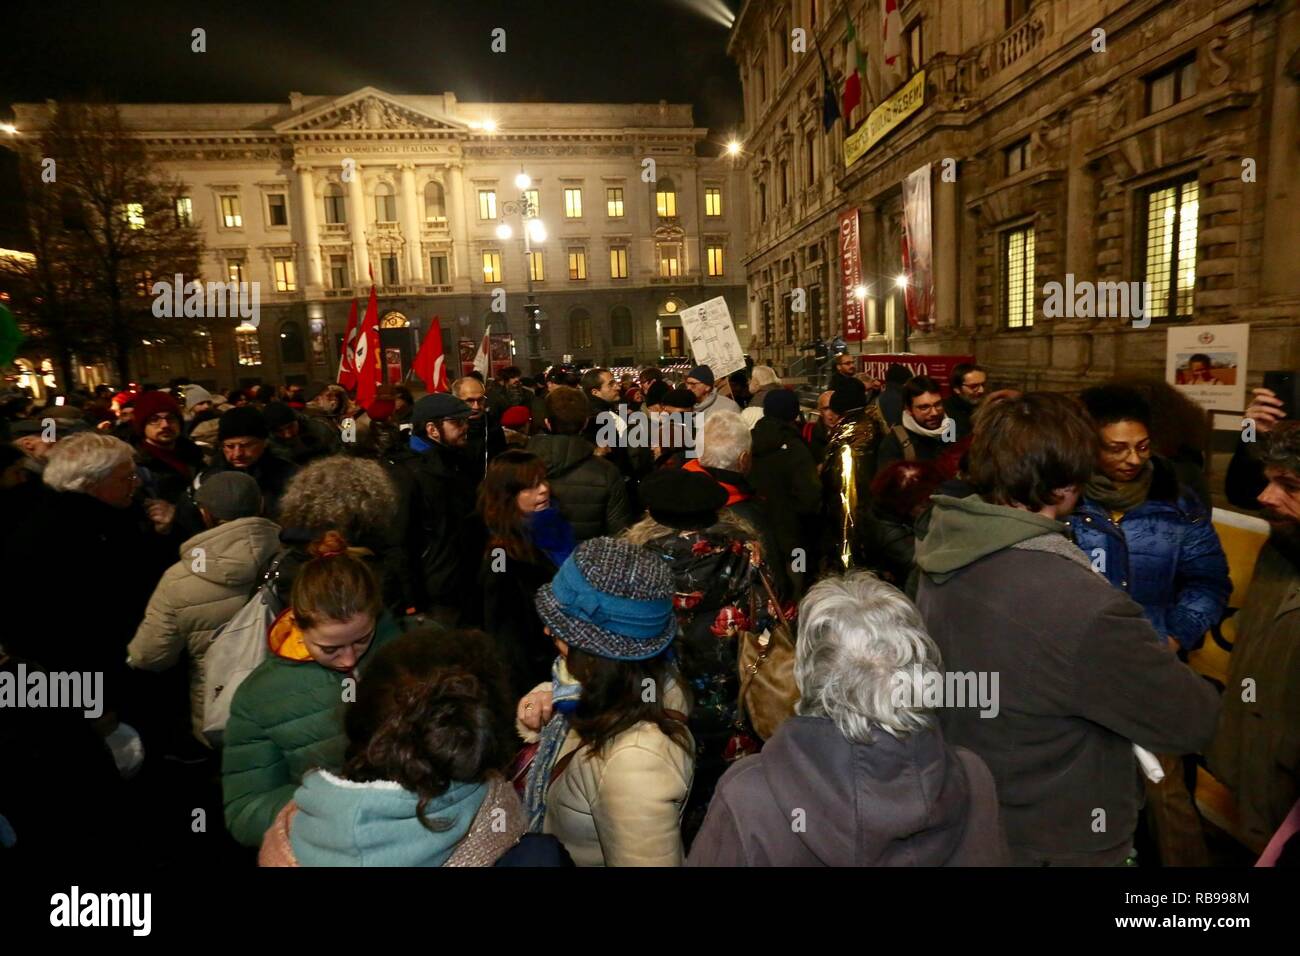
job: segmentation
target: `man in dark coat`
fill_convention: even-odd
[[[987,373],[980,366],[970,363],[960,363],[953,370],[950,377],[951,393],[944,402],[945,413],[956,422],[958,440],[971,433],[973,414],[985,396],[987,384]]]
[[[500,415],[514,403],[493,405],[490,395],[485,393],[483,384],[473,377],[461,377],[451,383],[451,393],[469,406],[471,410],[465,446],[465,454],[476,486],[482,482],[489,462],[507,448],[506,436],[500,423]]]
[[[288,404],[276,401],[268,403],[264,411],[271,436],[271,451],[298,466],[302,466],[316,459],[342,453],[343,449],[341,434],[329,419],[322,416],[310,416],[297,412]]]
[[[880,411],[886,423],[891,427],[901,424],[903,407],[902,387],[911,378],[911,374],[905,365],[898,363],[890,363],[886,370],[882,390],[877,400]]]
[[[760,497],[774,506],[770,508],[773,532],[779,552],[790,565],[790,576],[796,595],[801,593],[804,574],[813,565],[809,563],[814,552],[821,498],[821,490],[812,453],[802,440],[796,427],[799,411],[798,399],[794,391],[778,388],[768,392],[763,401],[764,416],[752,428],[752,461],[748,477]],[[802,549],[801,560],[791,560],[796,548]]]
[[[145,495],[175,505],[183,499],[193,478],[204,466],[204,456],[198,446],[183,435],[184,428],[179,403],[166,391],[154,390],[141,394],[136,400],[131,425],[134,432],[137,461],[145,470]]]
[[[616,536],[629,525],[628,499],[625,482],[617,467],[596,453],[596,447],[581,435],[589,418],[589,403],[578,389],[561,386],[551,391],[546,398],[546,433],[531,436],[526,449],[542,458],[547,464],[547,480],[561,512],[571,525],[578,542],[600,536]]]
[[[917,531],[916,560],[920,571],[917,603],[951,680],[998,675],[998,713],[988,717],[971,708],[942,707],[939,718],[948,741],[976,752],[993,771],[1014,863],[1021,865],[1119,865],[1131,856],[1142,790],[1134,745],[1161,753],[1197,752],[1209,742],[1218,717],[1216,690],[1177,659],[1132,599],[1093,571],[1089,560],[1069,539],[1065,521],[1094,469],[1098,445],[1096,431],[1075,401],[1059,394],[1034,393],[1003,401],[984,412],[970,452],[970,480],[979,493],[962,499],[936,495],[926,529]]]
[[[934,379],[924,376],[915,376],[902,389],[903,410],[900,424],[892,425],[880,444],[876,459],[877,474],[893,461],[902,460],[930,461],[939,458],[945,451],[949,451],[957,438],[956,426],[946,415],[940,386]]]

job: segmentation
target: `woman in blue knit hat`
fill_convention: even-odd
[[[673,608],[673,580],[665,564],[647,551],[624,540],[602,537],[584,541],[536,596],[536,608],[558,651],[550,682],[541,684],[519,702],[517,713],[520,735],[540,745],[527,779],[524,801],[531,831],[553,834],[563,843],[578,866],[678,866],[684,862],[679,821],[694,774],[694,742],[686,724],[688,704],[668,649],[678,633]]]

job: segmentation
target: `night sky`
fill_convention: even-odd
[[[741,0],[422,0],[365,0],[344,4],[282,0],[259,3],[199,3],[153,0],[10,0],[4,5],[4,43],[0,51],[0,120],[12,119],[11,103],[87,97],[122,102],[286,102],[290,91],[339,95],[369,84],[398,94],[454,92],[461,101],[668,102],[694,104],[696,124],[712,128],[719,141],[743,120],[737,68],[724,52],[729,29],[717,20],[739,9]],[[20,244],[22,231],[13,151],[0,148],[0,246]],[[506,53],[491,52],[491,33],[496,26],[506,29]],[[193,28],[206,29],[206,53],[191,52]]]

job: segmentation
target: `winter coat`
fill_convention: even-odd
[[[780,497],[769,502],[760,498],[746,476],[730,470],[703,466],[696,457],[686,461],[682,469],[707,475],[724,488],[728,497],[723,509],[739,518],[757,532],[762,554],[762,559],[768,570],[774,588],[783,599],[790,599],[792,592],[789,570],[792,561],[789,552],[783,550],[775,531],[773,515],[776,510],[789,507]]]
[[[726,411],[740,414],[740,409],[736,402],[729,397],[714,390],[703,401],[698,403],[694,409],[697,415],[696,435],[702,434],[705,421],[708,415],[716,411]]]
[[[804,547],[806,556],[812,544],[806,540],[811,525],[815,520],[821,506],[821,491],[813,456],[794,425],[765,415],[752,429],[752,464],[747,477],[759,496],[769,504],[768,510],[777,551],[767,557],[768,562],[791,566],[793,548]]]
[[[1207,630],[1220,623],[1231,589],[1226,558],[1209,515],[1192,492],[1180,487],[1170,464],[1153,458],[1155,472],[1147,500],[1114,521],[1108,508],[1086,497],[1080,501],[1069,520],[1077,545],[1110,583],[1125,590],[1139,603],[1159,635],[1172,635],[1187,652],[1199,647]]]
[[[1288,556],[1278,541],[1270,541],[1260,552],[1243,606],[1235,618],[1237,639],[1232,651],[1229,676],[1223,696],[1223,709],[1215,740],[1206,755],[1211,772],[1233,792],[1238,807],[1240,828],[1258,848],[1263,846],[1300,796],[1300,560]],[[1242,692],[1247,678],[1253,680],[1254,694]]]
[[[876,403],[885,423],[891,426],[900,425],[902,420],[903,398],[900,386],[891,382],[886,382],[879,395]]]
[[[1218,711],[1215,689],[1172,655],[1134,600],[1091,570],[1089,561],[1066,536],[1067,524],[1030,512],[989,504],[974,496],[958,499],[935,495],[927,527],[918,529],[916,556],[920,577],[916,602],[948,672],[998,678],[996,717],[982,717],[980,707],[942,707],[938,713],[948,742],[971,749],[987,763],[995,778],[1013,860],[1019,864],[1108,865],[1123,862],[1131,848],[1143,788],[1132,746],[1133,742],[1153,752],[1178,754],[1201,751],[1213,733]],[[1105,828],[1094,826],[1097,807],[1105,810]]]
[[[290,799],[308,771],[317,768],[337,770],[342,764],[346,740],[342,727],[344,679],[364,676],[365,667],[380,649],[399,635],[397,624],[387,615],[380,617],[374,639],[352,675],[324,667],[310,658],[300,640],[281,631],[287,616],[281,616],[271,634],[271,653],[240,685],[231,702],[222,757],[222,784],[226,827],[234,838],[244,846],[258,846],[279,811]]]
[[[940,730],[928,730],[898,738],[877,729],[869,744],[853,743],[828,718],[797,716],[785,721],[759,753],[734,763],[719,783],[703,826],[690,851],[688,866],[999,866],[1008,863],[1008,850],[1000,822],[997,794],[990,769],[971,751],[947,745]],[[799,818],[805,826],[791,826]]]
[[[331,419],[318,415],[297,414],[299,432],[296,438],[286,442],[271,438],[269,447],[274,453],[298,466],[303,466],[317,459],[343,453],[343,445],[340,432]]]
[[[512,786],[495,773],[479,784],[451,783],[446,792],[428,803],[424,818],[451,826],[435,832],[422,825],[417,815],[418,795],[391,781],[353,782],[323,770],[308,774],[290,802],[281,809],[263,840],[258,861],[260,866],[415,867],[493,866],[519,842],[526,828],[526,817]]]
[[[461,624],[479,626],[490,635],[497,646],[499,659],[508,667],[512,693],[520,697],[549,673],[555,656],[555,645],[544,633],[543,624],[533,602],[539,588],[552,580],[558,569],[543,553],[533,561],[521,561],[487,551],[480,564],[478,578],[482,615],[476,618],[468,611]]]
[[[178,437],[173,450],[175,458],[187,466],[187,472],[180,472],[169,463],[155,456],[152,446],[141,438],[135,445],[137,463],[147,471],[145,493],[175,505],[183,499],[194,476],[205,467],[204,453],[197,444],[185,437]]]
[[[954,392],[943,399],[944,413],[955,421],[956,427],[956,436],[959,440],[972,433],[972,417],[977,407],[958,394]]]
[[[904,589],[914,566],[914,552],[915,532],[913,523],[903,519],[876,501],[871,506],[863,516],[863,532],[868,544],[862,566],[899,588]]]
[[[499,422],[500,411],[492,409],[480,416],[469,420],[469,429],[465,451],[465,467],[476,487],[483,481],[489,462],[506,450],[508,445],[505,433]]]
[[[248,517],[220,524],[186,541],[180,550],[180,561],[165,572],[154,591],[143,618],[127,650],[132,667],[157,672],[175,666],[183,652],[188,652],[192,724],[196,737],[202,740],[204,698],[203,661],[213,634],[246,604],[262,574],[279,548],[278,526],[263,517]]]
[[[527,450],[541,457],[547,466],[547,480],[561,511],[573,527],[576,538],[581,541],[600,536],[616,536],[629,525],[628,497],[624,478],[615,465],[595,454],[595,446],[579,435],[538,434],[528,440]]]
[[[694,748],[684,749],[651,723],[643,721],[616,735],[598,754],[583,746],[579,734],[571,729],[556,756],[556,762],[581,748],[549,786],[543,832],[559,838],[577,866],[682,866],[684,859],[680,820],[694,774]],[[664,692],[665,707],[684,713],[687,703],[680,689],[671,684]],[[530,743],[539,737],[517,723],[521,738]],[[534,690],[551,690],[550,682],[539,684]]]
[[[894,429],[904,429],[913,449],[915,460],[928,461],[940,458],[944,453],[952,448],[952,444],[938,438],[906,430],[901,424],[886,431],[876,451],[875,473],[878,474],[891,463],[906,458],[903,445]]]
[[[175,521],[178,530],[182,537],[188,537],[198,534],[205,528],[194,497],[204,481],[212,475],[226,471],[241,471],[256,479],[262,495],[262,516],[275,520],[278,516],[279,504],[290,480],[298,472],[298,466],[274,453],[268,441],[266,452],[248,469],[236,469],[229,465],[218,448],[214,462],[195,478],[186,495],[178,504]]]
[[[1262,442],[1253,444],[1237,441],[1225,478],[1225,494],[1228,500],[1233,506],[1249,511],[1258,511],[1261,507],[1257,496],[1264,491],[1267,484],[1262,463],[1251,450]]]

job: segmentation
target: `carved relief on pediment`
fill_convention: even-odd
[[[449,125],[396,104],[374,95],[370,95],[356,101],[323,113],[306,121],[298,129],[325,129],[378,131],[391,130],[396,131],[438,129],[452,129]]]

